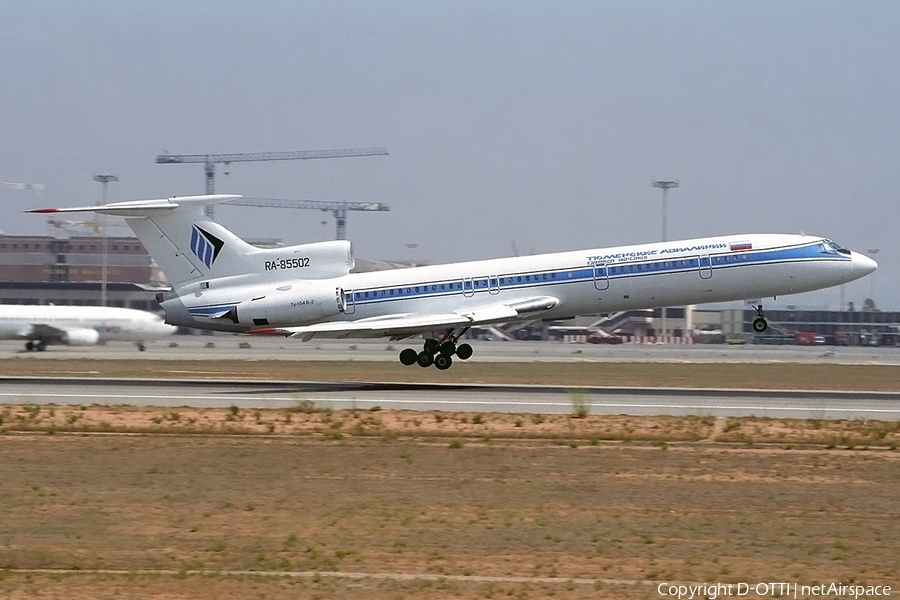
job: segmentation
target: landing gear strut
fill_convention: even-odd
[[[445,370],[452,366],[454,355],[461,360],[466,360],[472,356],[473,352],[471,345],[464,343],[457,346],[457,341],[467,332],[468,327],[456,334],[452,330],[448,331],[441,340],[430,338],[426,339],[423,345],[423,350],[419,352],[412,348],[407,348],[401,351],[399,357],[401,363],[406,366],[417,364],[424,368],[434,365],[438,370]]]
[[[752,325],[754,332],[758,333],[762,333],[766,331],[768,327],[768,325],[763,313],[763,308],[761,304],[753,307],[757,310],[757,316],[753,321]]]

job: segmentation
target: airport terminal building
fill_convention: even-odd
[[[0,304],[46,304],[91,306],[100,304],[104,257],[104,240],[98,236],[68,237],[9,235],[0,235]],[[159,310],[154,294],[168,286],[163,275],[136,237],[107,237],[106,242],[107,305],[111,306],[149,310]]]

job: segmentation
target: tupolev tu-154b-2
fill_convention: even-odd
[[[314,338],[387,337],[397,341],[421,334],[426,338],[420,349],[406,348],[398,355],[402,364],[449,369],[455,357],[464,361],[474,354],[471,345],[458,342],[470,327],[526,319],[554,319],[632,309],[756,299],[755,332],[767,330],[761,299],[827,288],[859,279],[877,269],[875,261],[823,237],[785,234],[744,234],[408,268],[353,274],[354,260],[350,243],[344,240],[310,243],[272,249],[255,248],[203,214],[205,205],[241,198],[233,195],[206,195],[120,202],[84,207],[35,209],[29,213],[88,212],[122,216],[169,279],[173,289],[158,296],[168,324],[221,331],[278,334],[307,341]]]

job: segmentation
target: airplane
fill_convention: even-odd
[[[524,319],[559,319],[631,309],[743,300],[753,300],[757,315],[752,328],[759,333],[767,329],[761,298],[793,294],[840,285],[867,275],[877,268],[875,261],[819,236],[779,234],[746,234],[486,260],[353,274],[354,260],[351,244],[345,240],[310,243],[272,249],[254,247],[203,214],[204,205],[242,198],[221,194],[119,202],[97,206],[33,209],[32,213],[87,212],[123,216],[172,283],[172,290],[157,296],[170,324],[222,331],[282,335],[307,341],[314,338],[387,337],[395,341],[421,334],[426,338],[421,349],[405,348],[399,354],[401,364],[448,369],[455,358],[466,361],[474,353],[470,344],[458,342],[470,327]]]
[[[145,351],[145,341],[163,338],[174,333],[177,327],[164,323],[161,317],[146,311],[116,307],[37,305],[0,305],[0,340],[26,340],[26,351],[44,351],[49,344],[58,344],[72,346],[88,346],[109,341],[134,341],[140,351]]]

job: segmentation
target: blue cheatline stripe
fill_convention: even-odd
[[[231,310],[234,306],[229,304],[230,305],[225,305],[205,307],[191,307],[187,309],[190,314],[195,315],[201,315],[212,314],[218,312]]]
[[[655,275],[665,273],[693,272],[753,265],[782,263],[812,260],[853,260],[848,256],[822,253],[819,249],[820,241],[800,246],[742,252],[727,252],[704,254],[702,265],[697,253],[693,258],[683,257],[671,258],[654,256],[653,260],[582,267],[573,267],[556,270],[505,274],[498,277],[500,288],[506,290],[575,283],[598,280],[614,280]],[[374,304],[392,300],[453,295],[464,293],[462,279],[455,279],[407,285],[365,289],[348,292],[348,300],[358,305]],[[474,294],[497,290],[495,282],[491,288],[488,276],[472,277]]]

